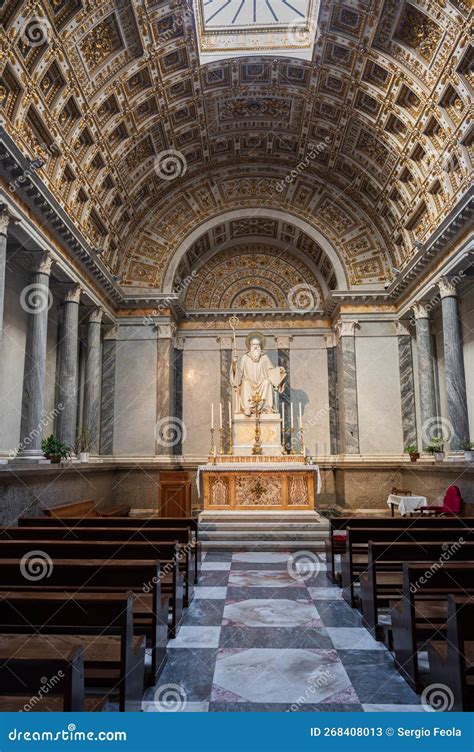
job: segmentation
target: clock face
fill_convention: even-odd
[[[307,21],[310,0],[201,0],[205,27],[209,29],[213,28],[218,29],[235,29],[245,27],[265,28],[271,26],[283,26]]]

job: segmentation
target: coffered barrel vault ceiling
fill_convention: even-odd
[[[0,81],[3,126],[25,154],[45,161],[37,173],[92,246],[106,249],[102,259],[126,290],[163,289],[192,257],[199,240],[218,266],[227,248],[230,264],[235,257],[235,240],[225,216],[237,210],[262,222],[279,220],[271,244],[250,228],[239,240],[245,258],[251,247],[263,257],[284,250],[293,275],[301,274],[304,265],[323,297],[330,288],[378,288],[413,257],[415,241],[425,241],[468,189],[472,163],[472,125],[469,114],[473,53],[468,41],[469,15],[468,0],[355,0],[349,3],[321,2],[312,61],[270,57],[245,57],[201,65],[192,3],[163,1],[6,0],[2,9]],[[216,240],[216,228],[227,226],[225,241]],[[203,301],[196,288],[193,306]]]

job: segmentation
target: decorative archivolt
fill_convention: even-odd
[[[309,268],[291,254],[291,248],[286,251],[260,244],[249,244],[222,251],[214,255],[201,269],[197,263],[193,270],[194,277],[186,292],[184,304],[187,311],[197,310],[264,309],[296,310],[300,289],[311,290],[313,297],[312,309],[320,308],[323,301],[323,295],[318,281]]]
[[[452,2],[384,0],[321,4],[317,43],[311,63],[290,59],[246,58],[199,66],[193,20],[183,5],[167,2],[126,3],[86,0],[6,0],[3,6],[0,96],[4,126],[26,155],[44,160],[38,174],[91,243],[107,249],[103,258],[113,271],[124,270],[127,281],[138,285],[159,284],[176,238],[184,238],[191,222],[227,207],[226,202],[249,205],[250,195],[232,197],[230,171],[238,194],[249,173],[273,186],[271,203],[300,211],[332,238],[353,284],[377,282],[387,277],[387,259],[399,268],[412,257],[414,240],[424,240],[449,212],[469,184],[472,142],[469,118],[472,49],[468,42],[470,8],[467,0]],[[161,170],[163,154],[171,150],[179,155],[173,182]],[[315,215],[313,197],[323,184],[329,201]],[[339,211],[354,217],[354,229],[335,231],[348,222]],[[136,231],[132,244],[123,243]],[[229,187],[224,196],[221,180]]]

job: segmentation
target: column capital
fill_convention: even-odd
[[[396,329],[398,337],[399,336],[411,336],[411,331],[410,333],[408,322],[404,321],[396,321],[395,324]]]
[[[0,203],[0,234],[6,235],[10,223],[16,223],[20,222],[19,218],[18,218],[12,213],[7,204],[3,203]]]
[[[63,300],[64,303],[70,303],[68,302],[79,303],[80,301],[80,296],[83,291],[83,289],[78,283],[66,291]]]
[[[337,343],[336,333],[332,332],[329,334],[324,335],[325,345],[326,349],[331,349],[335,347]]]
[[[90,324],[96,323],[99,324],[101,323],[104,311],[103,310],[100,306],[96,306],[98,307],[93,308],[91,312],[88,317],[87,322]]]
[[[46,251],[37,258],[33,259],[33,268],[32,266],[34,272],[50,276],[53,258],[50,252]]]
[[[438,280],[437,285],[442,299],[448,297],[457,297],[456,282],[452,279],[448,277],[442,277]]]
[[[275,335],[274,338],[277,349],[288,349],[290,348],[290,344],[293,338],[293,336],[292,335],[284,336]]]
[[[172,340],[176,334],[177,326],[172,322],[168,323],[160,323],[156,324],[156,327],[158,339],[168,339]]]
[[[358,320],[353,320],[341,320],[335,325],[336,332],[339,338],[346,336],[355,336],[355,331],[359,324]]]
[[[424,319],[429,319],[429,307],[427,303],[421,301],[417,301],[412,305],[412,309],[414,313],[415,320]]]
[[[104,341],[112,341],[117,339],[117,337],[119,329],[119,325],[118,324],[114,324],[106,330],[104,335],[103,337]]]

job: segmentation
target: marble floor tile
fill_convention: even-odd
[[[291,552],[238,552],[233,554],[232,559],[233,562],[258,563],[276,564],[277,563],[286,563],[291,556]]]
[[[199,586],[210,587],[218,587],[227,586],[229,577],[229,570],[223,571],[215,570],[213,571],[205,570],[200,572],[199,579]]]
[[[221,562],[231,562],[233,555],[232,551],[218,551],[210,550],[205,552],[205,561],[208,562],[212,561]]]
[[[195,598],[192,602],[190,606],[185,612],[182,625],[209,626],[218,626],[222,625],[223,611],[225,603],[225,598],[217,599],[213,599]]]
[[[269,647],[282,649],[293,648],[333,649],[332,641],[324,628],[299,627],[246,627],[222,626],[220,637],[219,647],[236,648],[264,648]]]
[[[243,587],[247,588],[254,587],[277,588],[288,587],[304,587],[304,581],[291,576],[287,571],[271,571],[248,570],[244,571],[230,571],[228,585],[234,587]]]
[[[168,641],[168,649],[183,648],[211,648],[218,647],[221,626],[184,626],[180,627],[177,637]]]
[[[321,622],[316,609],[311,601],[306,600],[298,601],[282,599],[249,599],[241,601],[231,602],[227,601],[224,608],[223,619],[223,625],[258,627],[278,626],[287,627],[321,627]]]
[[[346,602],[333,602],[325,600],[319,600],[315,599],[314,601],[323,623],[325,627],[357,627],[362,626],[362,618],[359,611],[350,607]]]
[[[310,600],[307,589],[303,587],[289,587],[267,588],[254,587],[250,588],[242,587],[235,587],[229,586],[227,589],[227,601],[244,600],[250,596],[257,599],[285,599],[293,601],[303,599]]]
[[[268,703],[278,702],[282,703],[315,704],[322,702],[358,703],[359,701],[336,651],[324,650],[286,649],[218,649],[211,701],[234,702],[242,701]]]
[[[218,561],[208,561],[203,563],[202,562],[201,570],[202,572],[209,571],[217,571],[219,570],[226,571],[230,570],[231,565],[230,561],[226,562]]]
[[[312,704],[306,704],[270,703],[229,702],[210,702],[208,707],[209,712],[363,712],[363,708],[359,703],[341,704],[330,703]]]
[[[365,704],[404,704],[413,705],[420,704],[420,696],[415,693],[394,667],[391,654],[385,650],[339,650],[338,653],[342,661],[361,702]]]
[[[194,599],[225,599],[227,594],[227,587],[223,586],[223,587],[196,586],[194,590]]]
[[[384,643],[376,641],[364,627],[331,627],[327,626],[326,630],[332,641],[334,646],[337,650],[341,649],[362,650],[386,650]]]
[[[437,712],[429,706],[416,705],[390,704],[366,704],[368,703],[362,705],[364,712]]]
[[[185,702],[208,702],[211,695],[217,649],[213,648],[184,649],[169,650],[166,664],[156,686],[150,688],[145,692],[144,701],[155,701],[157,691],[161,689],[164,693],[168,687],[179,688],[171,691],[177,692],[177,696],[185,698]]]
[[[209,702],[184,701],[180,701],[179,698],[173,701],[172,696],[167,708],[167,703],[162,701],[158,697],[157,701],[146,701],[142,703],[142,712],[208,712],[209,708]]]

